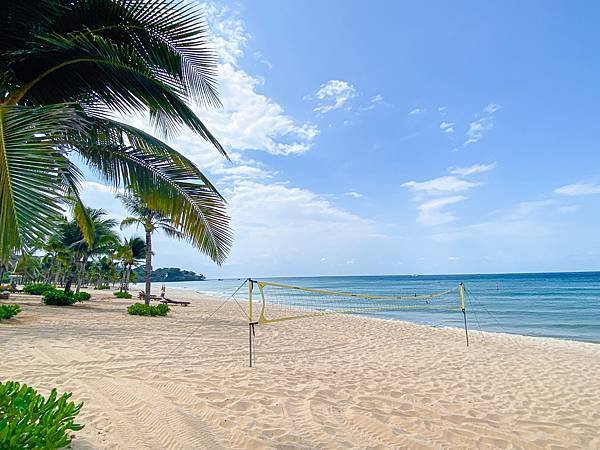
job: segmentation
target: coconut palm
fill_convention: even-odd
[[[79,292],[82,283],[85,276],[85,270],[87,262],[90,257],[113,254],[119,244],[119,237],[117,233],[114,229],[118,223],[115,219],[105,218],[106,212],[100,209],[88,209],[87,213],[92,222],[94,233],[93,238],[91,242],[86,241],[83,237],[79,243],[82,255],[77,280],[76,292]]]
[[[124,242],[118,249],[116,254],[121,260],[123,267],[123,271],[121,281],[120,291],[128,291],[129,287],[129,283],[133,266],[139,264],[146,256],[146,246],[144,240],[140,237],[133,237],[129,239],[125,238]]]
[[[117,197],[121,200],[128,211],[131,215],[125,218],[121,223],[121,229],[134,225],[143,227],[145,232],[146,253],[145,270],[145,303],[150,305],[151,287],[152,259],[152,234],[156,231],[162,231],[169,237],[177,239],[187,239],[187,235],[178,229],[176,224],[162,213],[145,206],[139,197],[134,195],[118,195]]]
[[[70,204],[87,241],[93,240],[93,226],[80,201],[78,192],[81,173],[69,155],[74,154],[111,184],[136,193],[147,206],[164,214],[180,227],[200,249],[219,264],[223,262],[232,242],[223,198],[195,165],[160,139],[113,118],[138,113],[146,114],[162,137],[173,136],[184,126],[225,154],[223,148],[189,106],[191,101],[203,106],[219,106],[216,90],[216,57],[207,44],[207,28],[198,7],[183,0],[39,0],[0,2],[0,260],[5,260],[16,250],[29,247],[32,240],[50,235],[60,220],[64,203]]]

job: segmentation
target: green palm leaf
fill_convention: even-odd
[[[10,257],[12,251],[50,234],[62,214],[61,202],[65,191],[64,178],[76,179],[77,175],[72,166],[66,157],[65,146],[66,137],[75,130],[81,130],[83,126],[82,118],[71,105],[57,105],[42,107],[29,107],[0,105],[0,255],[4,258]]]

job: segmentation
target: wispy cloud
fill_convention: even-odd
[[[498,163],[494,162],[489,164],[475,164],[471,166],[467,167],[458,167],[450,168],[449,170],[451,174],[463,177],[471,175],[476,174],[487,172],[492,170],[496,168],[497,164]]]
[[[351,109],[350,101],[357,96],[356,88],[351,84],[346,81],[340,80],[330,80],[321,85],[315,96],[319,100],[319,104],[314,109],[314,111],[323,114],[327,113],[331,111],[343,108],[347,109]]]
[[[482,138],[485,133],[494,127],[494,113],[498,111],[501,107],[499,104],[489,103],[483,110],[481,117],[478,118],[470,123],[466,134],[467,138],[463,145],[466,146],[476,143]]]
[[[461,202],[468,198],[464,196],[451,196],[449,197],[445,197],[439,198],[425,202],[417,206],[418,213],[417,217],[417,221],[425,225],[439,225],[451,222],[457,219],[456,215],[453,212],[444,210],[444,207]]]
[[[351,197],[356,199],[364,197],[362,196],[364,195],[358,192],[352,191],[348,191],[350,192],[345,192],[344,195],[350,197]]]
[[[417,107],[417,108],[412,109],[408,114],[411,115],[418,115],[426,111],[424,110],[426,109]]]
[[[554,190],[554,193],[561,195],[570,196],[582,196],[589,195],[600,194],[600,184],[589,183],[581,182],[565,185]]]
[[[455,176],[444,176],[433,179],[419,182],[417,181],[411,181],[403,183],[401,186],[406,188],[414,192],[422,192],[430,194],[456,192],[461,192],[466,191],[474,187],[481,185],[483,183],[477,182],[473,182],[461,179]]]
[[[454,123],[443,121],[442,121],[439,126],[439,128],[445,132],[445,133],[450,134],[454,132]]]

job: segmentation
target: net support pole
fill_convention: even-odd
[[[465,333],[466,341],[466,345],[468,348],[469,344],[468,329],[467,324],[467,320],[465,306],[465,301],[464,284],[461,282],[459,285],[459,291],[461,303],[461,309],[463,314]]]
[[[248,315],[249,319],[248,335],[249,339],[249,367],[253,367],[253,351],[252,347],[253,343],[253,325],[252,317],[253,319],[252,302],[253,280],[248,278],[248,291],[249,313]]]

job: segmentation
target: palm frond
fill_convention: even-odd
[[[0,105],[0,256],[5,257],[10,256],[11,252],[50,234],[62,215],[61,205],[65,192],[63,181],[66,174],[75,179],[72,166],[66,157],[64,146],[66,136],[74,131],[82,129],[83,124],[80,114],[69,105],[60,104],[46,107],[29,107]]]
[[[156,70],[158,76],[174,79],[184,87],[186,93],[199,103],[215,107],[221,106],[216,91],[217,57],[209,45],[208,30],[199,6],[192,1],[155,0],[80,0],[70,9],[60,16],[53,29],[60,34],[74,32],[91,33],[105,37],[115,42],[120,42],[130,46]]]
[[[120,186],[139,195],[144,204],[170,218],[176,226],[188,235],[193,244],[219,264],[223,262],[229,250],[232,240],[229,224],[229,219],[225,211],[225,202],[212,185],[200,182],[195,172],[179,158],[171,157],[169,153],[159,152],[150,152],[150,147],[140,149],[132,147],[110,137],[100,129],[100,133],[85,133],[96,138],[87,142],[82,140],[78,150],[85,161],[116,187]]]
[[[136,226],[140,225],[140,221],[138,218],[129,216],[131,217],[127,217],[121,221],[120,225],[120,229],[122,230],[130,226],[136,225]]]

